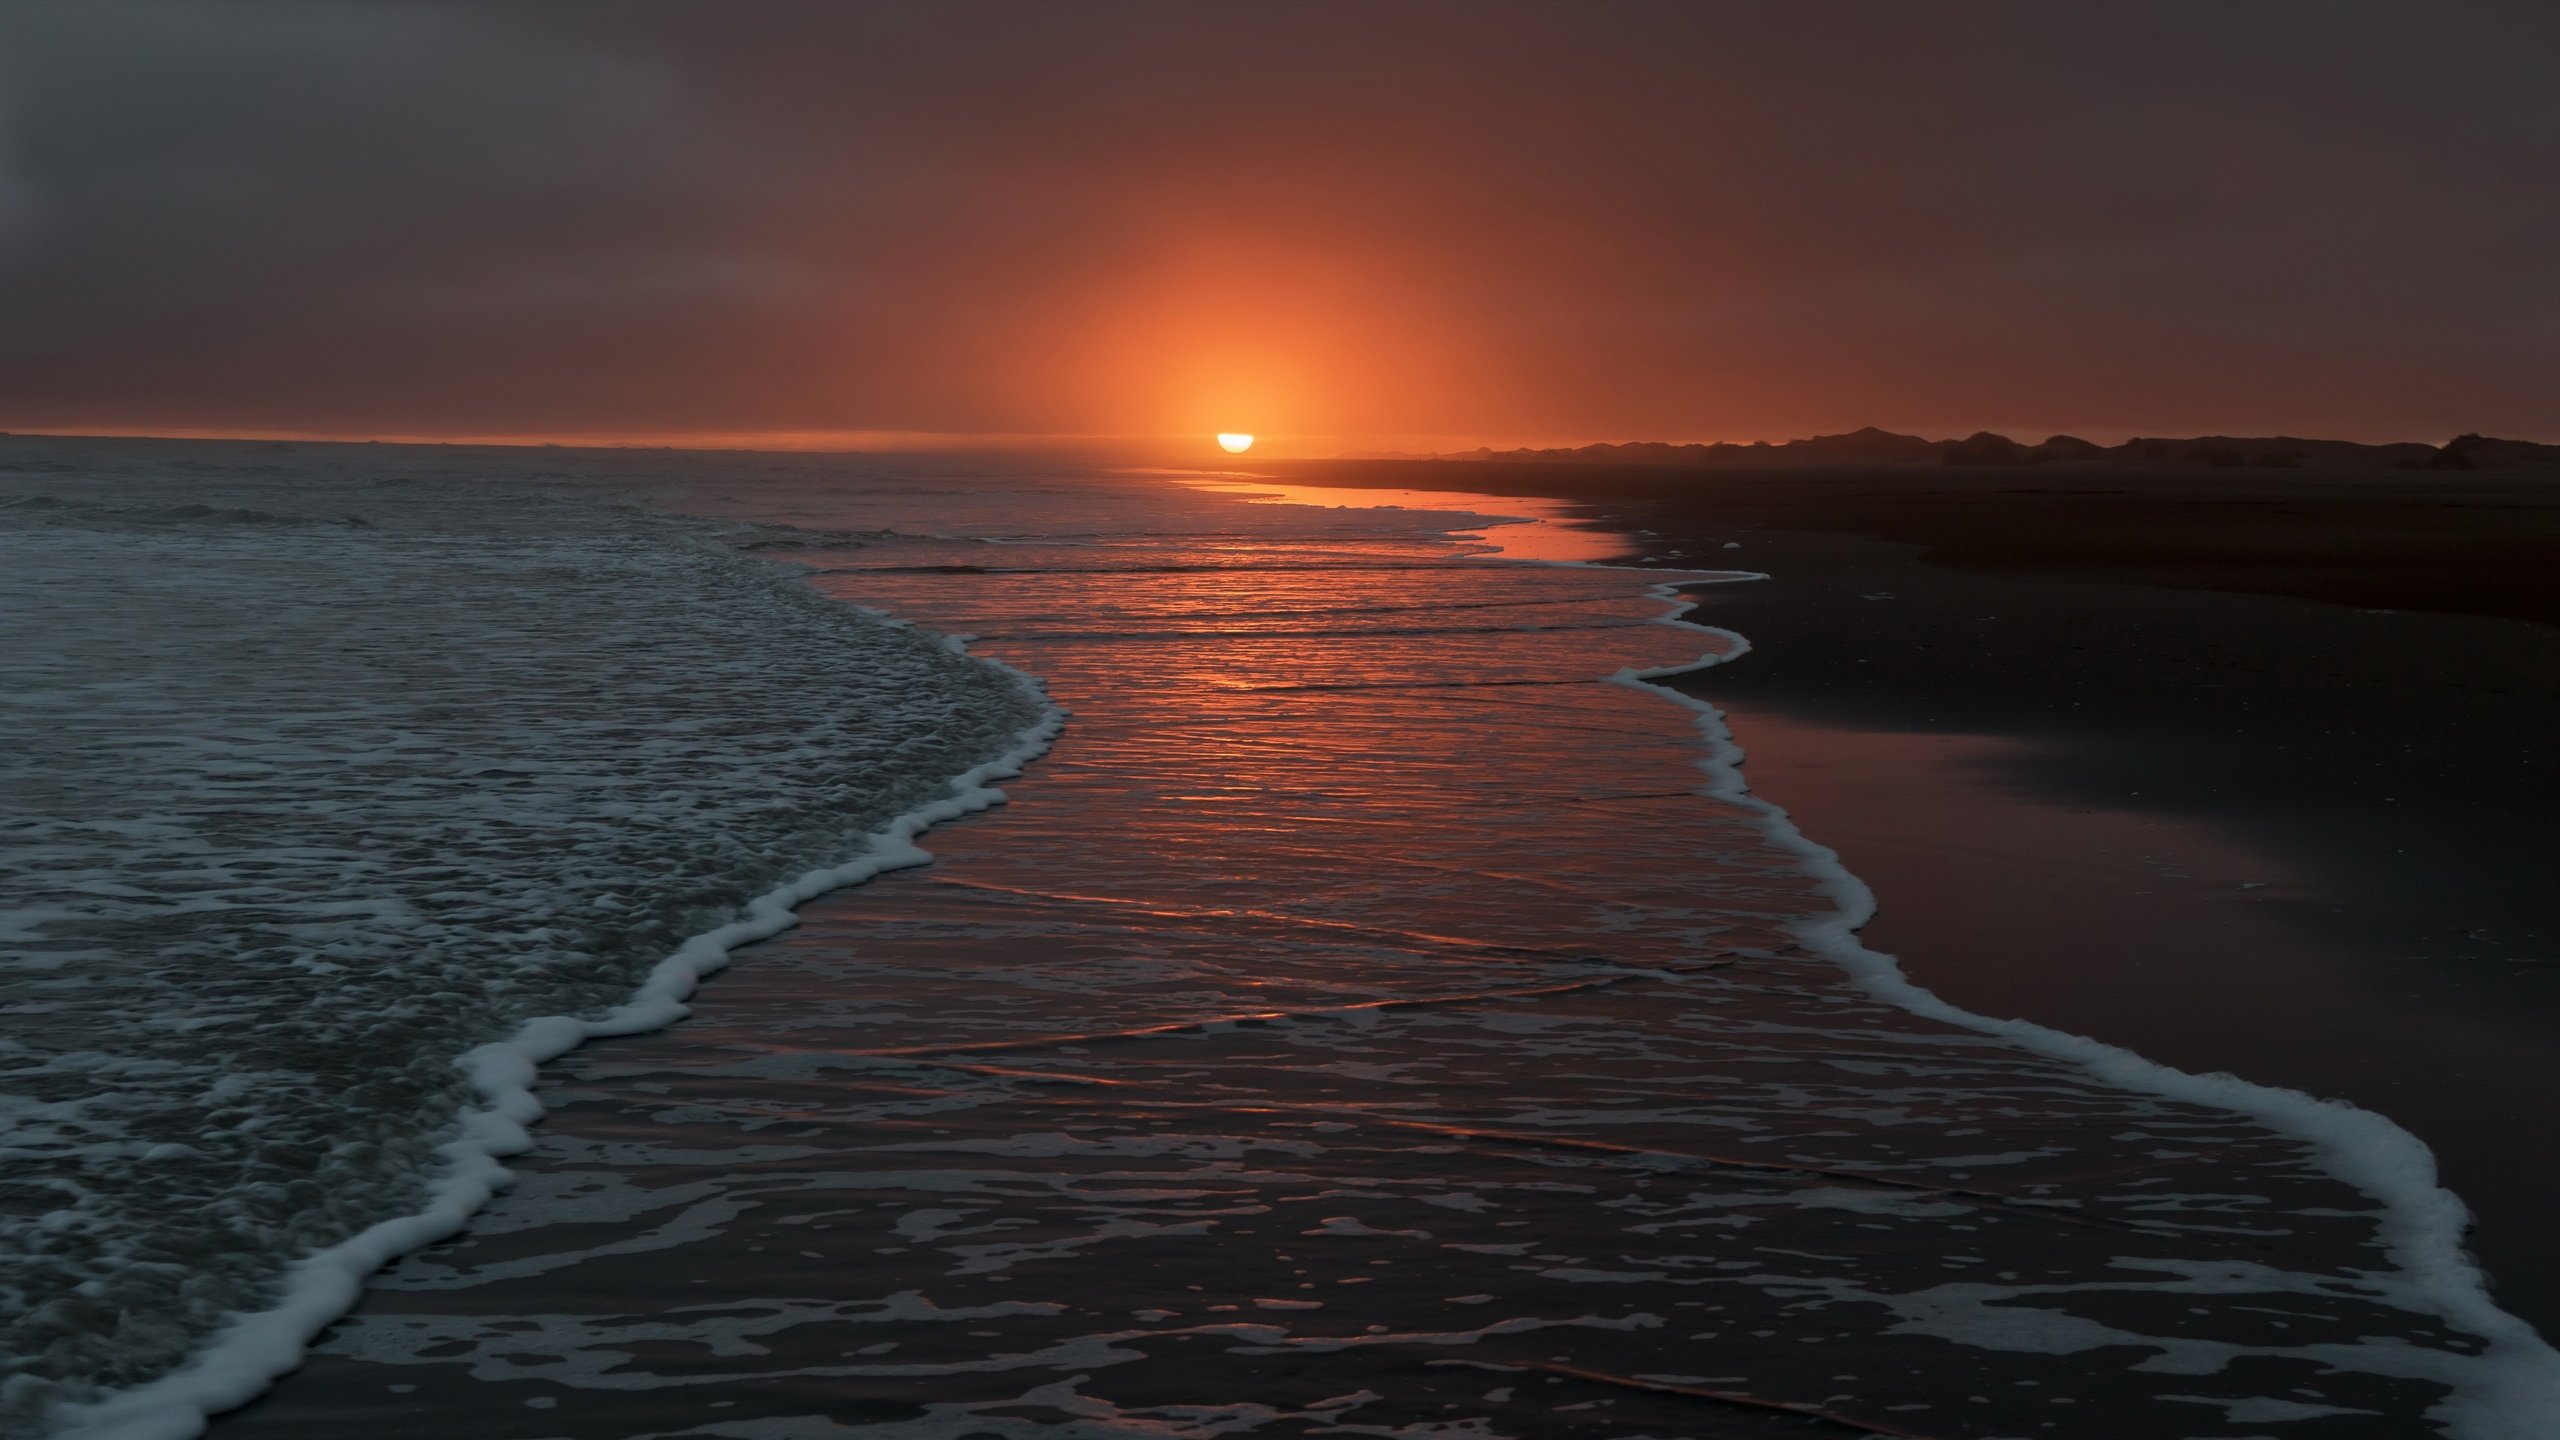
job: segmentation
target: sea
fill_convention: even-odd
[[[774,1440],[1270,1436],[2543,1437],[2560,1433],[2560,1354],[2491,1300],[2424,1144],[2375,1114],[1946,1004],[1856,938],[1873,900],[1827,849],[1747,788],[1747,734],[1660,680],[1748,657],[1749,637],[1689,622],[1689,592],[1758,577],[1584,526],[1547,501],[1363,491],[1033,452],[875,456],[18,438],[0,442],[0,1427],[14,1440],[703,1436]]]

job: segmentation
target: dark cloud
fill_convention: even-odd
[[[0,425],[550,432],[883,429],[1110,432],[1202,428],[1213,413],[1316,434],[1716,438],[1846,426],[2312,430],[2358,435],[2560,431],[2560,12],[2548,6],[1642,5],[52,5],[21,2],[0,13]]]

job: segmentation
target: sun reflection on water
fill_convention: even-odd
[[[1604,562],[1626,558],[1631,552],[1623,536],[1596,528],[1572,515],[1570,502],[1541,497],[1500,496],[1457,490],[1324,486],[1227,477],[1185,479],[1192,487],[1257,503],[1304,505],[1333,509],[1401,509],[1434,515],[1471,514],[1490,522],[1456,532],[1486,553],[1508,559],[1548,562]]]
[[[1125,472],[1087,483],[1028,482],[987,498],[927,486],[789,497],[815,586],[951,635],[1039,679],[1072,718],[995,818],[934,830],[935,860],[807,910],[800,927],[721,980],[688,1027],[615,1045],[616,1083],[561,1087],[534,1180],[501,1203],[509,1221],[439,1254],[471,1288],[381,1297],[344,1332],[465,1397],[483,1369],[566,1348],[543,1374],[608,1375],[578,1392],[595,1431],[664,1433],[740,1396],[812,1408],[839,1385],[982,1433],[1138,1432],[1175,1413],[1399,1435],[1776,1434],[1809,1417],[1872,1434],[2064,1434],[2103,1407],[2110,1437],[2192,1436],[2195,1408],[2283,1392],[2417,1415],[2476,1344],[2376,1280],[2376,1211],[2300,1145],[2246,1117],[2136,1090],[1886,1001],[1806,949],[1804,924],[1838,903],[1744,803],[1707,785],[1695,715],[1612,674],[1697,659],[1726,637],[1662,622],[1679,573],[1501,562],[1611,558],[1618,550],[1555,504],[1458,492],[1327,487]],[[678,1343],[631,1346],[633,1297],[663,1293],[661,1256],[595,1241],[591,1197],[629,1195],[682,1221],[701,1289],[647,1317]],[[352,1371],[344,1407],[377,1400],[382,1371]],[[1462,552],[1440,534],[1451,519],[1485,523]],[[2247,1356],[2247,1365],[2160,1364],[2160,1355]],[[2058,1352],[2044,1335],[2104,1339]]]

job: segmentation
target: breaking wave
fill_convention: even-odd
[[[0,807],[14,818],[0,861],[0,977],[10,988],[0,1058],[0,1431],[25,1431],[58,1407],[166,1374],[226,1319],[352,1282],[289,1266],[403,1216],[427,1239],[482,1174],[535,1059],[585,1033],[571,1020],[662,1023],[727,948],[788,923],[772,893],[815,868],[897,863],[918,812],[988,801],[976,773],[1046,722],[1036,690],[923,634],[817,598],[788,574],[680,529],[552,495],[516,506],[470,489],[415,483],[365,517],[362,490],[294,488],[258,507],[184,500],[186,477],[71,468],[0,509]],[[512,1036],[519,1074],[496,1052],[456,1060]],[[645,1006],[624,1003],[674,956]]]

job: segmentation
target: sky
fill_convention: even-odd
[[[2437,440],[2463,430],[2560,441],[2560,6],[2544,4],[1178,4],[71,4],[0,4],[0,429],[825,444],[851,437],[1183,436],[1252,430],[1286,450],[1782,438],[1872,425],[1931,434],[2274,434]]]

